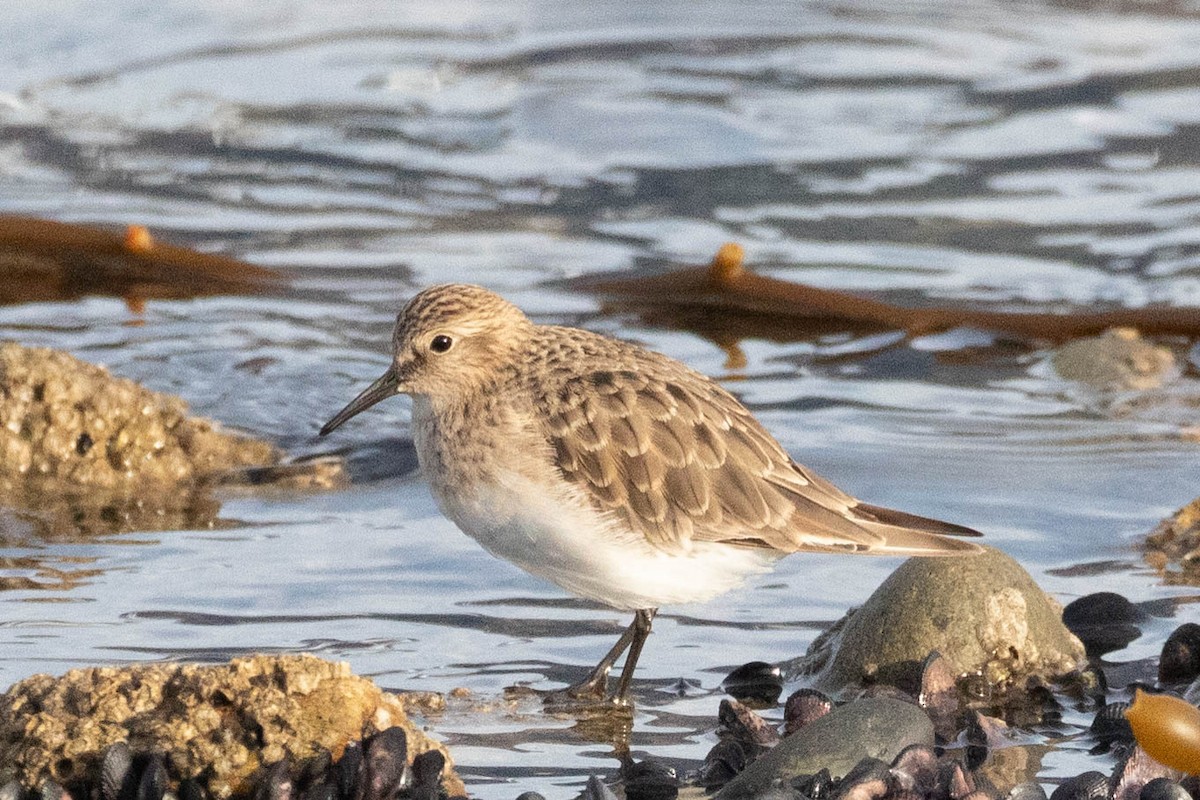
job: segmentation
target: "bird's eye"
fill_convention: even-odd
[[[445,353],[451,348],[453,341],[451,337],[446,335],[437,335],[430,341],[430,350],[435,353]]]

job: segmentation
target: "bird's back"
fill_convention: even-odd
[[[664,552],[687,552],[695,542],[719,542],[786,553],[801,550],[939,555],[979,550],[975,545],[945,535],[979,535],[970,529],[863,504],[796,462],[735,397],[714,381],[668,357],[625,342],[574,328],[537,326],[532,335],[521,379],[551,452],[552,465],[602,513],[616,518]]]

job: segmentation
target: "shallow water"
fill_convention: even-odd
[[[225,497],[217,530],[143,532],[64,543],[8,533],[3,543],[0,683],[98,662],[224,658],[253,651],[318,651],[399,690],[468,688],[487,704],[516,682],[546,689],[581,675],[628,620],[573,600],[487,555],[440,516],[413,470],[405,401],[387,402],[320,443],[315,430],[383,368],[391,319],[401,300],[431,281],[470,280],[500,290],[541,321],[574,323],[644,342],[725,381],[800,460],[867,500],[980,527],[1063,602],[1103,587],[1139,600],[1195,596],[1195,589],[1162,586],[1131,549],[1133,539],[1197,494],[1198,445],[1178,438],[1180,425],[1197,424],[1197,349],[1172,342],[1188,369],[1179,383],[1130,415],[1042,370],[1046,353],[965,330],[900,343],[894,335],[816,334],[794,341],[742,340],[739,360],[696,331],[661,329],[629,313],[602,314],[597,300],[554,281],[583,274],[705,262],[724,240],[742,242],[753,267],[773,275],[910,302],[968,302],[1021,310],[1200,301],[1200,11],[1178,3],[683,3],[346,3],[117,0],[98,15],[90,3],[60,0],[0,8],[0,211],[106,225],[148,224],[158,237],[284,269],[298,289],[285,297],[151,302],[141,316],[111,298],[0,308],[0,336],[64,349],[188,401],[196,412],[274,439],[296,454],[344,448],[367,480],[336,494]],[[743,589],[700,607],[663,609],[639,671],[632,749],[687,769],[712,746],[721,676],[737,663],[791,658],[888,575],[894,560],[795,556]],[[603,733],[526,704],[461,705],[429,725],[448,742],[474,795],[509,799],[528,787],[560,799],[616,765]],[[1110,766],[1069,742],[1042,762],[1044,780]],[[1176,619],[1151,628],[1116,660],[1154,657]]]

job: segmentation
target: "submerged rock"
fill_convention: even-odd
[[[814,642],[800,667],[817,671],[816,686],[834,692],[873,681],[902,687],[911,683],[932,651],[940,653],[955,674],[977,673],[993,688],[1004,689],[1032,675],[1055,677],[1074,671],[1084,660],[1084,647],[1061,622],[1061,608],[1039,588],[1026,571],[1010,557],[990,547],[982,555],[959,558],[913,558],[901,565],[861,607],[849,614]]]
[[[336,760],[358,747],[359,741],[377,732],[396,728],[403,729],[408,761],[429,750],[445,750],[408,719],[404,697],[383,692],[370,680],[351,674],[348,664],[328,662],[311,655],[255,656],[220,665],[153,664],[73,670],[59,678],[38,674],[14,685],[0,699],[0,784],[17,777],[25,786],[38,786],[48,779],[62,785],[99,782],[100,776],[113,774],[111,746],[124,742],[136,752],[162,752],[170,780],[196,779],[216,799],[249,794],[256,771],[283,761],[299,763],[328,751]],[[444,782],[449,794],[463,794],[462,784],[450,769]]]
[[[1173,631],[1163,646],[1159,661],[1158,678],[1161,683],[1191,683],[1200,677],[1200,625],[1188,622]]]
[[[1086,384],[1097,389],[1115,391],[1130,390],[1143,391],[1160,387],[1181,373],[1172,350],[1147,342],[1134,328],[1114,328],[1097,337],[1078,339],[1063,346],[1052,356],[1051,362],[1057,374],[1066,379]]]
[[[764,708],[773,705],[782,694],[783,683],[779,667],[762,661],[751,661],[731,671],[722,682],[722,688],[735,699],[752,707]]]

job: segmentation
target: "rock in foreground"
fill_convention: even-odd
[[[890,761],[907,746],[919,744],[931,746],[934,741],[933,726],[925,712],[913,704],[890,698],[870,698],[839,708],[811,723],[785,739],[726,785],[717,795],[718,800],[728,800],[763,796],[773,787],[824,769],[838,777],[848,774],[864,757]]]
[[[50,779],[63,786],[95,784],[106,748],[123,741],[135,752],[163,752],[170,780],[197,779],[214,798],[249,795],[264,768],[283,761],[298,763],[327,751],[337,761],[349,745],[378,732],[401,727],[407,736],[407,760],[431,750],[445,751],[407,718],[404,697],[383,692],[368,679],[353,675],[347,665],[304,656],[256,656],[214,666],[158,664],[77,669],[59,678],[39,674],[14,685],[0,700],[0,783],[16,778],[30,788]],[[445,787],[451,795],[464,793],[462,785],[447,760]]]

